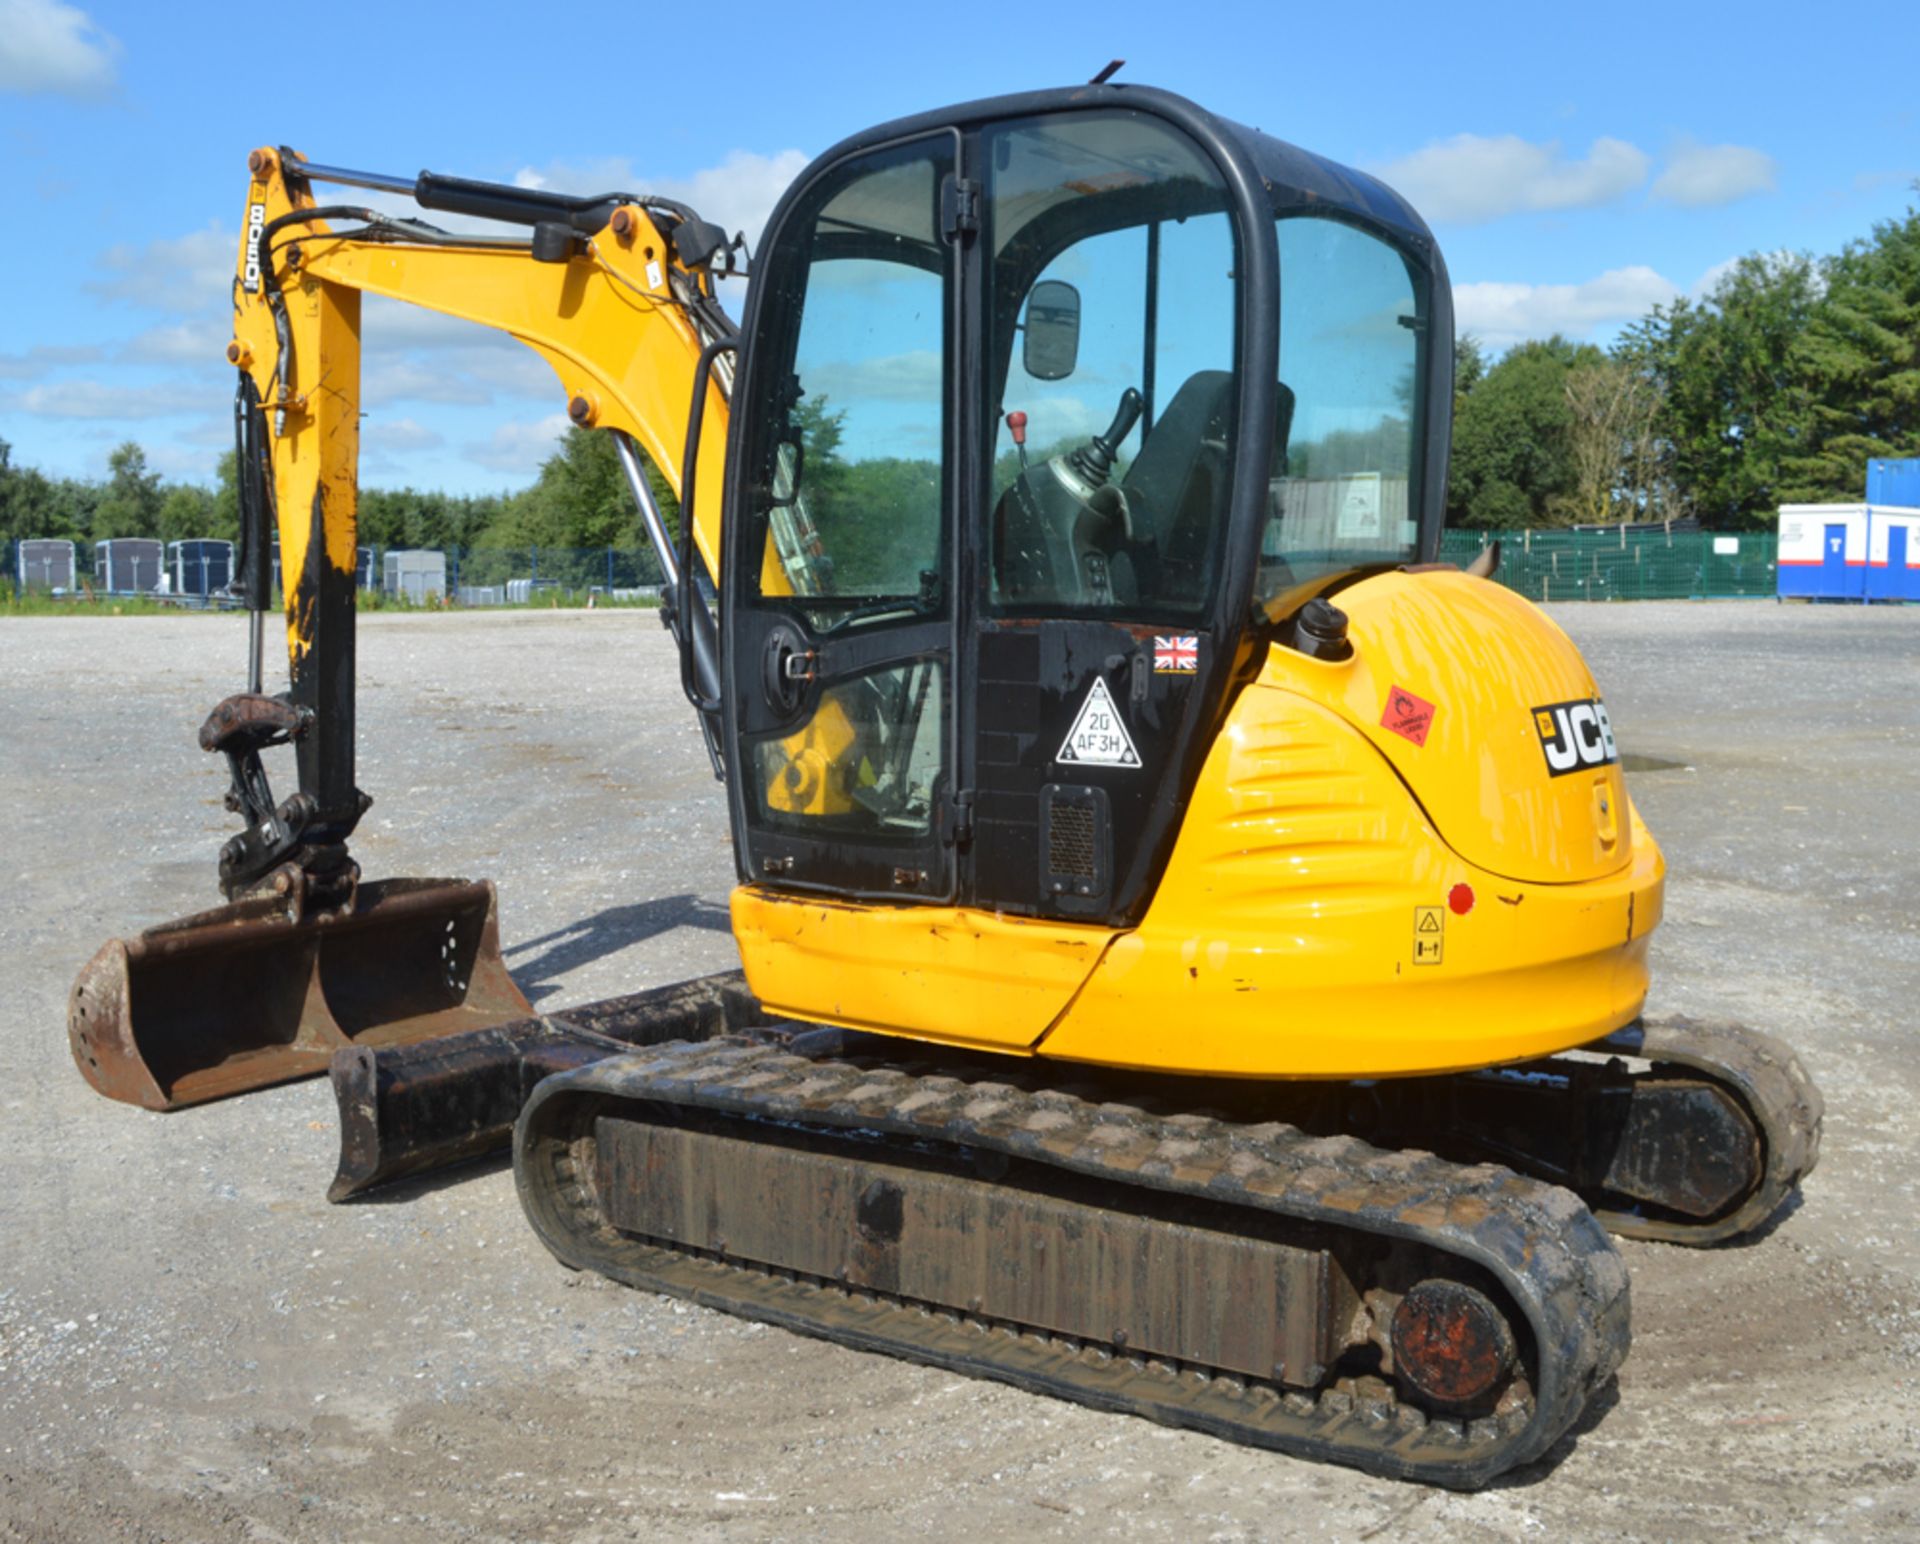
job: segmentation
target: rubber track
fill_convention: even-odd
[[[1385,1152],[1350,1137],[1312,1137],[1283,1124],[1241,1125],[1193,1114],[1157,1116],[1130,1104],[1092,1104],[1065,1092],[810,1058],[731,1037],[658,1046],[544,1080],[523,1112],[515,1136],[515,1172],[522,1203],[535,1230],[564,1264],[800,1331],[1247,1443],[1397,1477],[1468,1489],[1547,1452],[1624,1360],[1629,1340],[1628,1274],[1604,1230],[1573,1194],[1494,1165],[1458,1166],[1419,1152]],[[1490,1270],[1520,1311],[1534,1375],[1532,1398],[1473,1422],[1427,1416],[1376,1378],[1342,1379],[1309,1395],[965,1315],[624,1234],[604,1222],[592,1195],[591,1131],[598,1115],[637,1101],[1008,1155],[1115,1182],[1235,1204],[1359,1233],[1420,1243]]]
[[[1740,1100],[1762,1143],[1762,1179],[1751,1194],[1730,1214],[1706,1223],[1646,1217],[1630,1212],[1601,1209],[1595,1213],[1608,1230],[1621,1236],[1688,1245],[1709,1245],[1742,1235],[1766,1222],[1817,1163],[1823,1106],[1822,1098],[1791,1048],[1779,1040],[1740,1025],[1675,1017],[1639,1022],[1588,1048],[1594,1051],[1633,1056],[1683,1068],[1722,1085]]]

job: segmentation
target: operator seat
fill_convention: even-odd
[[[1214,545],[1226,511],[1222,494],[1233,473],[1227,454],[1235,379],[1230,371],[1207,370],[1188,377],[1153,426],[1121,482],[1133,525],[1132,565],[1140,598],[1155,603],[1192,605],[1204,599]],[[1274,467],[1283,470],[1294,400],[1291,390],[1279,383],[1276,394]]]

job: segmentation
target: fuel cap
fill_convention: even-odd
[[[1348,617],[1344,612],[1323,599],[1316,598],[1307,602],[1295,616],[1295,648],[1311,657],[1329,661],[1345,660],[1353,653],[1348,637]]]

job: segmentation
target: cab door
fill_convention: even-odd
[[[1253,525],[1266,485],[1244,475],[1243,307],[1247,259],[1227,185],[1205,150],[1176,124],[1132,110],[1059,111],[985,125],[980,133],[983,393],[979,562],[965,644],[972,728],[961,736],[972,831],[961,888],[967,905],[998,913],[1129,926],[1150,900],[1223,699],[1246,614],[1226,605],[1231,576],[1245,585]]]
[[[747,320],[749,342],[734,406],[723,583],[723,668],[736,852],[747,881],[866,898],[945,900],[953,898],[955,457],[958,276],[957,133],[943,130],[855,153],[823,168],[789,194],[767,229]]]

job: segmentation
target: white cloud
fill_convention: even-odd
[[[744,231],[750,247],[755,247],[774,204],[810,161],[808,155],[794,148],[769,155],[735,148],[718,165],[682,178],[657,178],[636,172],[625,158],[608,158],[578,163],[554,162],[540,168],[523,168],[514,179],[519,186],[585,194],[624,191],[652,194],[684,203],[731,234]]]
[[[937,400],[943,384],[942,357],[935,351],[919,350],[855,361],[826,361],[804,369],[802,385],[811,397],[825,395],[832,404],[843,406],[856,401],[924,402]]]
[[[1777,181],[1777,165],[1772,157],[1755,148],[1735,145],[1707,146],[1683,140],[1669,156],[1667,164],[1650,189],[1655,199],[1687,207],[1706,207],[1722,205],[1754,194],[1773,191]]]
[[[21,392],[0,394],[0,410],[48,417],[102,420],[156,418],[204,411],[205,402],[197,383],[130,386],[91,380],[73,380],[38,385]]]
[[[444,438],[439,432],[423,425],[410,417],[388,420],[370,419],[362,425],[362,445],[378,451],[402,453],[432,449],[444,444]]]
[[[142,245],[115,244],[100,255],[98,263],[108,276],[89,282],[89,288],[102,295],[152,309],[184,315],[228,314],[239,243],[238,233],[215,222],[202,229],[177,237],[160,238]]]
[[[1734,256],[1710,266],[1688,290],[1688,298],[1699,301],[1710,295],[1724,277],[1733,272],[1742,260],[1740,256]]]
[[[389,406],[398,402],[488,405],[502,398],[560,400],[561,388],[551,368],[539,357],[523,346],[502,337],[498,342],[439,346],[420,345],[386,348],[367,343],[362,359],[362,401],[365,406]]]
[[[1367,168],[1405,196],[1429,221],[1474,224],[1516,213],[1591,207],[1622,197],[1646,180],[1649,157],[1630,143],[1608,137],[1595,140],[1585,160],[1565,157],[1558,142],[1534,143],[1513,135],[1491,137],[1462,134],[1427,146],[1403,158]]]
[[[1697,301],[1711,301],[1714,292],[1721,282],[1745,266],[1756,263],[1760,272],[1772,279],[1796,269],[1804,271],[1813,294],[1823,294],[1825,287],[1819,268],[1807,255],[1785,248],[1778,248],[1768,252],[1737,255],[1710,266],[1688,290],[1688,297]]]
[[[21,354],[0,355],[0,380],[35,380],[62,366],[98,362],[103,356],[103,349],[88,346],[34,345]]]
[[[534,422],[508,422],[496,427],[487,441],[468,444],[466,451],[470,459],[493,470],[531,476],[553,451],[570,426],[565,414],[556,413]]]
[[[1539,285],[1493,282],[1456,284],[1453,290],[1458,333],[1471,333],[1492,349],[1502,349],[1527,339],[1546,337],[1556,332],[1580,341],[1597,328],[1636,320],[1654,306],[1678,298],[1680,288],[1648,266],[1632,266],[1607,272],[1578,284]]]
[[[165,325],[146,330],[129,340],[122,351],[122,358],[139,363],[202,365],[225,365],[224,352],[230,338],[230,329],[212,323],[195,320]]]
[[[84,10],[53,0],[0,0],[0,91],[93,98],[103,95],[113,85],[120,44],[96,25]]]

